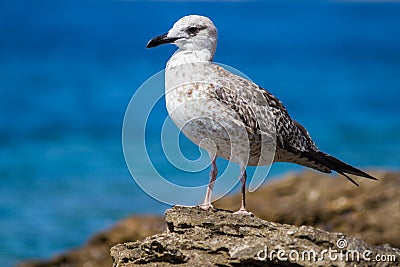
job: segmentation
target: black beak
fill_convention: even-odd
[[[179,39],[180,38],[168,38],[167,33],[156,37],[155,37],[149,41],[146,47],[149,48],[155,47],[160,45],[168,43],[172,43]]]

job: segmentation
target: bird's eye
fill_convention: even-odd
[[[193,27],[189,27],[187,30],[187,31],[189,34],[193,34],[197,33],[199,29],[197,27],[191,26]]]

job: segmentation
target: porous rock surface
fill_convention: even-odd
[[[339,233],[332,233],[308,226],[296,226],[269,222],[254,216],[238,215],[228,211],[215,209],[204,211],[197,207],[186,207],[176,206],[166,212],[167,229],[164,233],[152,236],[140,241],[119,244],[111,248],[111,254],[115,267],[150,266],[298,266],[368,266],[394,266],[400,263],[400,250],[389,246],[373,246],[368,244],[360,239]],[[374,260],[382,256],[391,257],[390,261],[380,262]]]

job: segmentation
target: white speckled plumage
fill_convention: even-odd
[[[242,205],[238,213],[249,214],[245,207],[245,196],[246,166],[265,165],[279,161],[295,163],[328,173],[335,171],[345,176],[351,181],[355,183],[346,173],[373,179],[375,178],[331,156],[320,151],[312,140],[306,129],[290,117],[286,109],[277,98],[251,81],[233,74],[222,67],[212,62],[217,44],[217,29],[209,18],[196,15],[191,15],[182,18],[176,22],[167,34],[153,38],[146,46],[153,47],[165,43],[175,43],[179,48],[168,61],[165,74],[166,106],[171,118],[189,139],[209,151],[212,162],[212,168],[210,174],[210,181],[205,200],[202,206],[205,210],[211,207],[211,193],[217,174],[216,157],[222,157],[238,163],[241,167],[242,197]]]

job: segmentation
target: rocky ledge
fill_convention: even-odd
[[[176,206],[166,211],[166,220],[167,228],[164,233],[148,237],[142,241],[130,242],[117,245],[111,248],[111,254],[115,267],[150,266],[170,266],[178,264],[182,266],[349,266],[397,266],[400,262],[400,249],[393,248],[388,245],[382,246],[373,246],[368,244],[360,239],[340,233],[332,233],[308,226],[296,226],[269,222],[254,216],[236,215],[228,211],[215,209],[204,211],[197,207],[186,207]]]
[[[400,172],[377,171],[371,172],[379,181],[365,180],[359,180],[360,187],[356,187],[342,177],[336,177],[311,171],[306,171],[298,174],[289,174],[282,179],[271,181],[255,192],[248,194],[248,209],[262,219],[279,223],[300,226],[305,225],[312,226],[330,232],[341,232],[361,239],[371,245],[377,246],[387,244],[393,247],[400,248]],[[120,221],[112,227],[94,235],[82,246],[44,260],[31,260],[20,263],[18,267],[76,267],[85,266],[107,267],[112,266],[112,260],[109,254],[110,247],[124,242],[140,240],[152,235],[162,233],[166,227],[163,216],[140,216],[134,215]],[[225,197],[213,203],[215,207],[236,211],[240,204],[240,195]],[[207,216],[213,216],[213,211]]]

